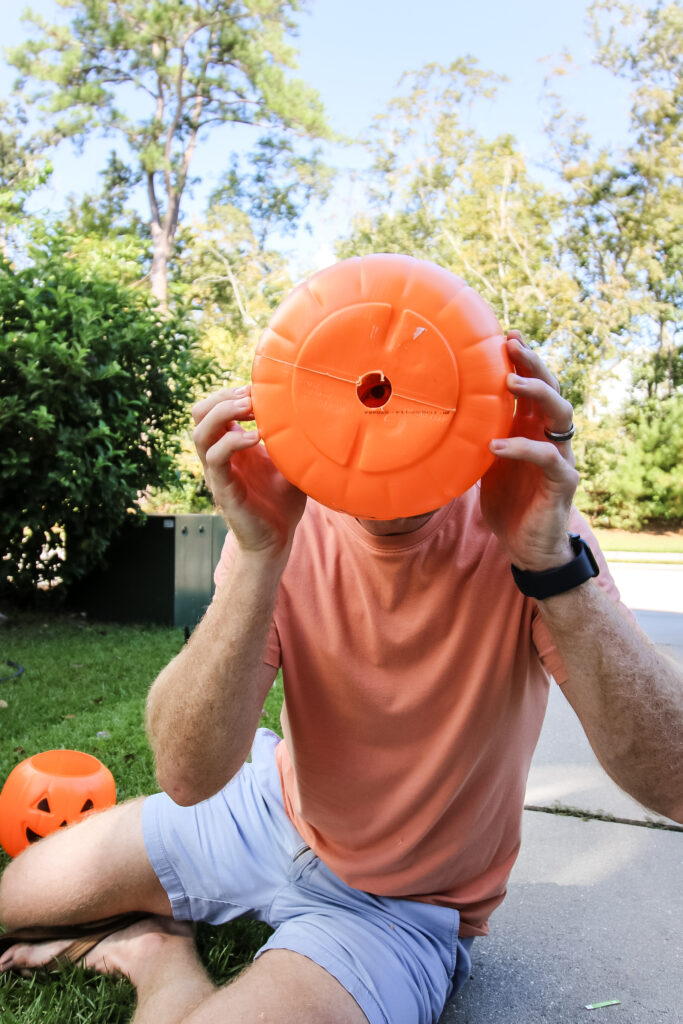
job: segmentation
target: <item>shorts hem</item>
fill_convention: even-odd
[[[192,920],[190,900],[182,888],[179,877],[171,864],[164,845],[160,830],[158,817],[154,811],[153,804],[157,799],[162,798],[164,794],[155,794],[144,801],[142,813],[142,830],[144,843],[149,861],[168,897],[172,909],[174,920]]]
[[[320,955],[312,954],[311,950],[303,948],[291,939],[279,939],[275,933],[256,953],[254,960],[258,959],[262,954],[272,949],[284,949],[303,956],[320,966],[336,979],[356,1002],[368,1020],[369,1024],[391,1024],[381,1005],[367,986],[355,975],[349,971],[348,964],[328,952],[324,952]]]

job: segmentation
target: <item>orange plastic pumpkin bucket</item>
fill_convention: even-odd
[[[0,844],[12,858],[31,843],[58,829],[74,823],[93,811],[103,809],[114,804],[116,799],[116,788],[114,778],[108,768],[94,756],[79,751],[58,749],[36,754],[19,763],[10,773],[0,794]]]
[[[464,281],[439,266],[404,255],[376,254],[345,260],[317,274],[294,290],[276,311],[260,339],[252,367],[252,395],[255,419],[268,452],[277,468],[292,483],[322,504],[361,517],[387,519],[416,515],[435,509],[471,487],[494,461],[488,449],[491,438],[508,436],[515,404],[506,387],[506,376],[512,369],[501,328],[489,306]]]

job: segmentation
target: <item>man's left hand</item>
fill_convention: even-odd
[[[548,438],[547,433],[562,435],[570,432],[573,424],[573,410],[571,404],[561,396],[558,382],[537,354],[523,342],[519,331],[509,331],[507,337],[507,348],[516,371],[508,376],[507,384],[517,403],[510,438],[492,440],[489,450],[496,455],[496,462],[481,480],[481,507],[486,522],[506,549],[512,563],[525,570],[539,572],[565,564],[574,557],[568,538],[568,523],[573,498],[579,479],[570,441],[553,441]]]

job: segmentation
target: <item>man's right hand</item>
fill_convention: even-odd
[[[236,389],[223,389],[197,403],[192,410],[195,427],[193,439],[204,469],[205,478],[216,504],[220,508],[242,551],[275,556],[287,555],[298,523],[305,508],[306,496],[286,480],[274,466],[260,440],[258,430],[244,430],[237,421],[254,420],[249,385]]]

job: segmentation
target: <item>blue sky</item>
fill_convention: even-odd
[[[590,114],[599,132],[609,134],[614,128],[615,103],[619,104],[618,120],[624,117],[623,88],[609,89],[608,74],[589,67],[592,47],[585,34],[585,0],[565,0],[561,3],[550,3],[546,0],[327,0],[317,0],[310,16],[302,18],[300,40],[302,75],[320,90],[332,117],[343,130],[356,133],[390,99],[395,84],[403,71],[418,68],[430,60],[445,63],[468,53],[476,57],[482,66],[506,75],[511,81],[498,98],[495,122],[500,130],[511,130],[532,149],[541,126],[538,102],[548,58],[557,57],[564,47],[570,49],[578,63],[577,73],[566,85],[584,113]]]
[[[501,88],[497,100],[482,111],[480,129],[489,135],[504,131],[514,133],[532,165],[541,165],[544,149],[540,99],[544,75],[563,49],[568,49],[575,59],[575,70],[561,82],[568,107],[585,115],[596,143],[615,147],[625,135],[628,113],[627,87],[590,63],[592,46],[586,35],[585,0],[565,0],[561,3],[533,0],[312,0],[308,14],[301,15],[298,45],[300,53],[299,74],[320,93],[334,128],[357,138],[392,97],[402,71],[416,69],[430,61],[446,63],[469,53],[478,59],[481,66],[508,76],[510,82]],[[40,196],[43,207],[59,210],[67,193],[96,187],[97,173],[111,147],[111,140],[93,142],[82,156],[76,156],[68,143],[63,144],[53,161],[55,169],[50,188]],[[218,135],[198,150],[193,170],[205,181],[185,207],[186,213],[201,211],[205,190],[219,179],[234,141]],[[0,0],[3,45],[11,45],[25,37],[26,28],[20,24],[21,0]],[[331,207],[307,253],[313,257],[315,249],[329,244],[344,213]],[[0,90],[6,95],[13,79],[13,69],[0,65]],[[33,0],[32,8],[50,17],[57,8],[53,0]],[[363,156],[357,149],[343,158],[346,164],[362,163]]]

